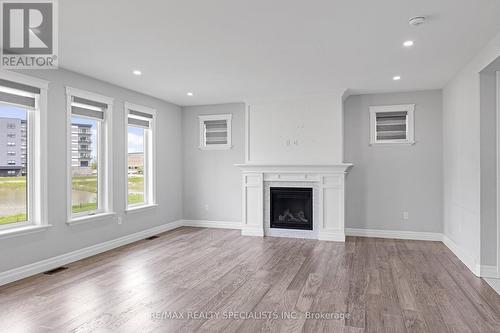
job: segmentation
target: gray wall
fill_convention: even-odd
[[[244,136],[245,104],[223,104],[219,105],[184,107],[182,111],[182,121],[184,152],[184,219],[191,220],[200,220],[240,222],[242,213],[241,172],[234,164],[244,163]],[[199,150],[199,115],[222,114],[232,114],[232,150]]]
[[[351,162],[355,165],[348,174],[346,182],[346,228],[355,228],[431,232],[443,232],[442,145],[442,94],[440,90],[402,93],[375,94],[351,96],[346,99],[344,106],[344,153],[346,162]],[[415,113],[415,145],[369,146],[369,105],[416,104]],[[410,219],[403,221],[403,211],[408,211]]]
[[[497,92],[496,71],[500,69],[500,60],[496,60],[480,74],[480,134],[481,146],[480,144],[481,193],[481,265],[496,266],[497,262],[497,189],[497,119]]]
[[[480,72],[493,62],[500,56],[500,32],[468,63],[447,83],[443,90],[443,125],[444,209],[444,233],[447,238],[455,243],[454,245],[461,254],[461,259],[467,264],[469,268],[477,273],[477,267],[481,262],[481,249],[483,241],[481,240],[482,210],[481,204],[482,194],[481,186],[483,181],[481,173],[481,146],[485,137],[481,133],[481,113]]]
[[[182,219],[182,157],[181,108],[172,104],[65,70],[40,70],[22,73],[50,81],[48,93],[48,146],[46,151],[48,163],[48,189],[49,193],[48,212],[49,223],[53,225],[49,230],[39,233],[6,239],[0,241],[0,252],[2,256],[0,263],[0,272],[73,251],[177,220]],[[111,218],[69,227],[66,223],[66,105],[65,89],[66,85],[97,93],[114,98],[113,119],[113,149],[114,166],[113,175],[115,212],[123,216],[123,223],[118,225],[115,218]],[[158,150],[157,155],[158,182],[157,195],[158,207],[127,215],[124,214],[125,204],[125,189],[124,178],[126,174],[125,157],[124,147],[125,143],[124,114],[123,105],[125,101],[152,107],[158,110],[157,127]]]

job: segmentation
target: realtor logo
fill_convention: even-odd
[[[57,4],[56,0],[32,0],[29,2],[24,2],[16,0],[0,0],[1,6],[1,14],[2,22],[1,26],[2,50],[1,66],[6,69],[53,68],[57,68],[58,63],[57,50],[58,37],[57,32]]]

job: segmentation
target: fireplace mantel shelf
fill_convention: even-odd
[[[328,164],[296,164],[274,163],[246,163],[244,164],[235,164],[235,166],[239,168],[245,172],[299,172],[318,173],[316,172],[325,173],[345,173],[354,165],[350,163]]]

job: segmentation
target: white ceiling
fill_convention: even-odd
[[[182,105],[209,104],[326,93],[348,88],[358,92],[390,91],[440,88],[500,30],[500,0],[233,0],[149,0],[145,1],[89,0],[60,0],[60,66],[65,68]],[[429,19],[423,27],[410,27],[407,22],[409,17],[423,14]],[[401,43],[408,39],[416,40],[413,49],[405,49]],[[132,75],[133,69],[140,69],[144,75],[139,77]],[[400,82],[391,81],[395,74],[403,76]],[[193,97],[185,96],[188,91],[195,92]]]

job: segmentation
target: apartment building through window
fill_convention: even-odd
[[[26,165],[27,160],[26,156],[27,150],[25,149],[27,132],[20,129],[26,126],[26,119],[25,111],[5,105],[3,106],[4,111],[0,116],[0,177],[5,176],[20,176],[26,174],[27,164]],[[14,158],[15,156],[19,158]]]

